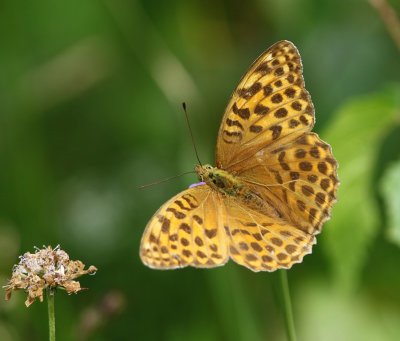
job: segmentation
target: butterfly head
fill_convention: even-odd
[[[231,194],[233,188],[237,182],[232,175],[225,171],[207,164],[205,165],[197,165],[195,169],[198,175],[200,181],[204,182],[212,188],[226,194]]]
[[[213,176],[213,175],[214,167],[208,164],[204,164],[206,165],[197,165],[195,168],[195,170],[198,175],[199,180],[201,181],[208,182],[210,178],[210,174],[212,178]]]

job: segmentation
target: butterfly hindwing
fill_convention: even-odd
[[[230,241],[229,248],[230,257],[237,263],[246,267],[254,271],[274,271],[280,268],[289,268],[295,263],[300,263],[305,255],[311,253],[312,246],[315,242],[315,237],[303,231],[297,229],[293,226],[283,221],[271,218],[247,207],[238,201],[234,199],[227,198],[225,202],[227,215],[224,224],[226,230]]]
[[[336,174],[337,170],[337,161],[333,158],[330,146],[321,140],[317,134],[311,132],[302,135],[287,145],[281,146],[267,154],[260,152],[246,160],[246,166],[238,171],[237,176],[264,199],[269,202],[289,221],[298,228],[311,234],[320,232],[322,225],[330,216],[332,206],[336,200],[336,194],[339,182]]]

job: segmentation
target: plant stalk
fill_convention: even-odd
[[[55,311],[54,306],[55,294],[54,290],[50,289],[47,289],[47,295],[48,309],[49,329],[49,340],[51,341],[55,341]]]
[[[288,341],[296,341],[296,335],[293,316],[291,301],[288,282],[287,274],[287,270],[279,270],[279,277],[281,292],[283,312],[284,314],[284,319],[287,337]]]

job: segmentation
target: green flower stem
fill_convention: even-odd
[[[48,308],[49,328],[49,340],[51,341],[55,341],[55,315],[54,304],[55,292],[51,289],[47,289],[47,296]]]
[[[287,270],[279,270],[279,278],[280,286],[282,301],[282,306],[284,315],[284,319],[287,337],[288,341],[296,341],[296,335],[293,316],[292,308],[289,289],[287,274]]]

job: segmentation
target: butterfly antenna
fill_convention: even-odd
[[[192,131],[189,120],[186,108],[186,103],[184,102],[183,101],[182,105],[186,120],[187,124],[190,134],[196,157],[200,165],[202,165],[202,163],[199,158],[198,152],[196,146]]]
[[[144,185],[137,187],[140,189],[142,189],[155,185],[168,181],[172,179],[174,179],[187,174],[195,173],[195,171],[189,171],[178,175],[173,176],[163,179],[157,181]]]

